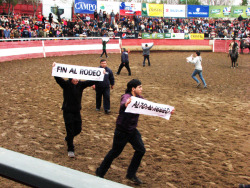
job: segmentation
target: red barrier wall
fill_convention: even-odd
[[[141,43],[149,43],[153,42],[155,46],[158,45],[184,45],[182,46],[188,45],[186,46],[194,45],[198,45],[209,46],[209,40],[192,40],[174,39],[125,39],[123,40],[122,41],[122,46],[141,46]]]

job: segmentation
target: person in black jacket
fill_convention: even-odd
[[[118,72],[115,74],[119,75],[123,67],[125,66],[128,71],[128,75],[131,76],[131,71],[129,65],[129,60],[128,55],[129,51],[127,52],[125,48],[122,48],[121,63],[118,69]]]
[[[67,141],[68,151],[68,156],[72,158],[76,157],[75,156],[74,151],[74,146],[73,141],[75,136],[76,136],[81,132],[82,128],[82,121],[80,111],[82,107],[81,105],[82,93],[85,88],[94,85],[98,81],[80,81],[77,79],[72,79],[64,80],[63,78],[59,77],[54,77],[56,81],[60,86],[63,90],[63,97],[64,99],[62,107],[66,130],[67,134],[65,138],[66,143]],[[52,66],[55,66],[54,62]]]
[[[111,69],[107,67],[107,63],[105,59],[102,59],[100,62],[100,68],[104,68],[105,70],[104,80],[100,82],[97,82],[94,86],[93,84],[93,89],[95,89],[96,93],[96,111],[100,111],[100,109],[102,101],[102,95],[103,97],[103,106],[106,114],[108,114],[111,112],[110,109],[110,85],[113,90],[115,81],[112,70]]]

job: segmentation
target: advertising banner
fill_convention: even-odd
[[[164,8],[163,4],[147,4],[147,8],[148,16],[157,17],[163,17],[163,14]]]
[[[146,16],[148,16],[147,8],[147,4],[146,3],[142,3],[142,8],[141,12],[142,10],[141,15],[145,17]]]
[[[52,13],[54,19],[57,19],[59,14],[60,16],[60,18],[71,19],[72,19],[72,2],[67,2],[59,0],[54,0],[56,1],[43,1],[42,6],[43,4],[43,10],[42,14],[46,17],[48,18],[50,13]]]
[[[136,13],[136,15],[141,15],[141,3],[137,3],[125,2],[121,2],[120,5],[120,15],[134,15],[132,14]]]
[[[184,39],[185,34],[183,33],[171,33],[171,39]]]
[[[167,39],[171,39],[171,33],[164,33],[165,38]]]
[[[209,6],[209,17],[214,18],[220,18],[229,17],[231,13],[231,7],[223,6]]]
[[[236,18],[238,18],[240,15],[244,18],[248,18],[250,17],[250,13],[249,10],[250,12],[250,7],[244,6],[232,6],[231,9],[231,17]]]
[[[189,35],[191,40],[204,40],[204,34],[202,33],[190,33]]]
[[[74,9],[75,13],[78,14],[78,13],[80,14],[84,13],[82,14],[93,14],[94,12],[97,8],[97,1],[95,0],[75,0]]]
[[[209,6],[205,5],[188,5],[187,16],[188,17],[209,17]]]
[[[153,34],[146,33],[142,33],[142,39],[164,39],[165,37],[164,33],[151,33]]]
[[[119,35],[121,39],[137,39],[138,37],[138,33],[129,33],[125,32],[127,33],[121,32],[119,32],[118,35]]]
[[[97,1],[97,12],[99,13],[101,9],[103,11],[101,12],[106,11],[106,13],[110,14],[112,11],[112,9],[115,14],[119,13],[117,14],[119,14],[120,10],[120,2],[116,2],[102,1]]]
[[[187,16],[185,15],[186,9],[186,5],[170,5],[164,4],[164,17],[177,17],[184,18]]]

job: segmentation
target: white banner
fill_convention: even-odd
[[[55,0],[51,1],[47,0],[43,0],[43,10],[42,14],[46,17],[47,21],[49,20],[49,13],[52,13],[53,17],[53,18],[57,20],[57,15],[55,11],[56,10],[60,12],[60,17],[61,19],[64,18],[69,20],[72,19],[72,1],[62,0]]]
[[[184,39],[185,37],[185,33],[171,33],[171,39]]]
[[[169,120],[171,115],[171,111],[175,108],[174,107],[167,105],[154,103],[147,100],[132,96],[131,99],[131,101],[127,107],[125,111],[126,112],[137,114],[143,114],[148,115],[161,117],[166,119]]]
[[[52,76],[54,76],[66,78],[71,78],[87,80],[102,81],[103,81],[104,77],[104,69],[102,68],[89,67],[72,65],[56,63],[54,67],[52,67]]]
[[[154,46],[152,45],[155,43],[145,43],[141,43],[141,46],[144,47],[145,47],[146,44],[148,45],[148,47]]]
[[[182,18],[186,17],[185,15],[186,9],[186,5],[170,5],[164,4],[164,17],[178,17]]]
[[[100,11],[101,9],[103,13],[103,11],[106,11],[107,14],[110,14],[112,11],[112,9],[115,15],[118,13],[119,15],[120,7],[120,2],[116,2],[102,1],[97,1],[97,13],[101,12]]]

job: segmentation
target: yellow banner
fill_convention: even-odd
[[[159,17],[163,17],[164,8],[163,4],[147,4],[148,8],[148,16]]]
[[[204,40],[204,34],[200,33],[190,33],[190,39],[193,40]]]

